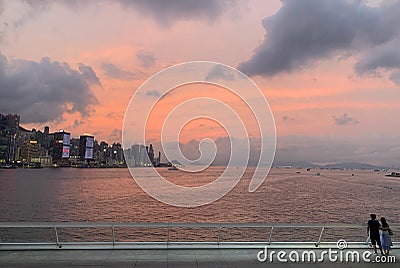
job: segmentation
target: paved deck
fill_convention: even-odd
[[[340,262],[332,263],[326,257],[322,263],[278,263],[277,259],[273,263],[267,262],[262,263],[257,260],[257,253],[262,249],[200,249],[196,250],[188,249],[182,250],[37,250],[15,251],[0,251],[0,267],[5,268],[36,267],[44,267],[48,268],[59,267],[131,267],[227,267],[316,267],[374,267],[398,268],[400,261],[400,249],[396,249],[391,252],[391,255],[396,257],[396,263],[366,263],[361,261],[360,263],[350,263]],[[285,250],[289,253],[291,250]],[[315,252],[319,254],[320,250]],[[364,250],[357,250],[361,252]]]

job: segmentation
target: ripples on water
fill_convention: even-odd
[[[349,223],[364,224],[368,218],[369,213],[373,212],[380,216],[385,216],[390,223],[400,223],[400,214],[399,210],[400,178],[385,177],[383,172],[363,171],[359,170],[347,171],[281,169],[273,168],[263,185],[253,194],[247,191],[254,169],[249,167],[244,177],[230,193],[221,199],[211,204],[195,208],[178,208],[163,204],[145,194],[136,184],[126,169],[85,169],[60,168],[31,170],[22,169],[10,170],[0,170],[0,221],[54,221],[129,222],[242,222],[293,223]],[[187,186],[197,186],[211,182],[223,171],[223,167],[211,167],[201,173],[189,173],[159,169],[160,174],[177,184]],[[165,230],[138,230],[120,231],[122,240],[131,240],[138,237],[135,232],[146,235],[146,240],[165,239]],[[203,237],[215,237],[215,230],[198,230],[194,236],[192,230],[178,230],[171,230],[170,239],[178,239],[183,232],[188,240]],[[266,230],[251,230],[247,236],[265,240],[268,235]],[[243,234],[233,229],[225,231],[225,237],[238,240]],[[104,230],[104,237],[109,235],[109,230]],[[98,238],[103,232],[98,230],[96,234]]]

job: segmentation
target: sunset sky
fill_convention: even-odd
[[[27,128],[43,129],[46,124],[53,131],[66,128],[75,137],[90,131],[97,140],[120,141],[123,117],[129,101],[135,91],[146,79],[168,66],[189,61],[215,61],[235,67],[253,79],[269,102],[275,120],[277,136],[277,161],[306,161],[320,163],[353,161],[400,167],[400,1],[293,0],[273,1],[210,0],[134,1],[119,0],[79,1],[0,1],[0,113],[18,113],[21,117],[21,125]],[[208,137],[223,143],[225,132],[215,122],[199,120],[186,125],[181,136],[181,142],[186,144]],[[218,88],[192,86],[167,96],[160,105],[161,112],[182,99],[199,95],[212,95],[232,105],[237,101]],[[258,139],[260,133],[251,133],[252,138]],[[157,133],[151,137],[156,143]],[[150,127],[149,132],[158,130]]]

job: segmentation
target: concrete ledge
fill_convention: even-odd
[[[342,262],[331,262],[325,257],[322,262],[314,263],[313,262],[297,263],[289,262],[285,263],[281,263],[277,261],[269,262],[261,262],[257,260],[257,255],[261,248],[257,249],[192,249],[178,250],[174,249],[164,250],[59,250],[40,250],[34,251],[30,250],[20,251],[0,251],[0,267],[14,268],[27,267],[132,267],[329,267],[380,267],[393,268],[398,267],[398,263],[400,259],[400,250],[396,249],[391,252],[391,256],[395,256],[397,263],[367,263],[362,261],[358,263]],[[322,249],[317,249],[316,252],[320,253]],[[362,253],[365,250],[357,250]]]

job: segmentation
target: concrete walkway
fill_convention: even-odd
[[[294,262],[281,263],[276,260],[276,255],[273,263],[269,262],[260,262],[257,258],[257,253],[262,249],[199,249],[197,250],[185,249],[183,250],[37,250],[15,251],[0,251],[0,267],[4,268],[41,267],[51,268],[56,267],[131,267],[235,267],[338,267],[377,267],[396,268],[400,267],[400,249],[393,250],[390,254],[396,258],[396,263],[368,263],[361,261],[360,263],[340,262],[332,263],[326,256],[323,262],[317,263],[292,263]],[[365,250],[356,250],[361,254]],[[317,257],[321,250],[316,250]],[[289,254],[292,250],[284,250]],[[369,259],[375,259],[374,254]],[[302,251],[298,250],[300,256]]]

